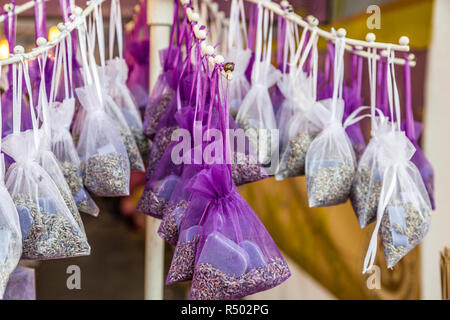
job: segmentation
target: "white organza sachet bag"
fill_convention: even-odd
[[[380,197],[385,166],[380,155],[383,151],[384,145],[381,143],[383,136],[391,131],[391,125],[388,120],[376,106],[376,91],[377,62],[375,58],[368,58],[369,81],[371,93],[371,139],[359,160],[358,165],[353,182],[350,197],[351,203],[361,228],[364,228],[376,220],[377,210]],[[369,53],[375,56],[376,51],[369,48]]]
[[[277,129],[273,107],[269,92],[269,88],[273,86],[279,79],[281,75],[280,71],[271,65],[271,50],[273,27],[273,13],[266,11],[260,3],[258,10],[258,29],[255,62],[252,73],[252,85],[242,103],[236,118],[237,125],[244,130],[251,147],[258,155],[258,162],[265,165],[270,163],[272,159],[272,154],[278,152],[278,136],[273,135]],[[263,24],[269,27],[263,29]],[[261,55],[265,58],[261,62]]]
[[[45,68],[47,56],[46,52],[44,52],[41,57],[38,57],[41,78],[39,86],[38,107],[42,120],[42,127],[39,131],[39,138],[38,163],[50,176],[56,185],[62,196],[67,207],[83,232],[84,232],[84,226],[79,213],[77,206],[73,197],[69,186],[62,171],[58,161],[51,150],[51,146],[50,139],[51,135],[48,103],[45,82]],[[57,51],[57,56],[59,56],[53,66],[55,70],[60,67],[62,61],[61,58],[61,54],[65,54],[65,50],[61,50],[64,42],[61,42]],[[57,73],[54,71],[51,85],[50,96],[55,99]]]
[[[22,237],[19,217],[15,206],[8,191],[5,186],[4,181],[5,166],[4,159],[4,155],[0,153],[0,299],[2,299],[8,282],[9,277],[16,267],[22,254]]]

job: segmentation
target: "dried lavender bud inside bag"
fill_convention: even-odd
[[[172,284],[191,280],[193,276],[194,270],[195,259],[196,251],[200,235],[198,234],[189,240],[185,241],[180,240],[176,246],[173,258],[168,274],[166,281],[166,284]]]
[[[75,202],[71,193],[66,192],[63,190],[59,189],[60,193],[63,198],[64,202],[69,210],[75,221],[83,232],[84,232],[84,225],[82,221],[81,217]]]
[[[98,196],[125,196],[129,194],[129,162],[128,158],[120,154],[112,152],[113,153],[97,154],[90,156],[86,162],[82,166],[85,186],[94,194]]]
[[[266,289],[272,288],[280,284],[290,276],[290,271],[284,260],[277,258],[271,260],[263,266],[253,269],[239,276],[229,275],[214,267],[210,264],[201,264],[197,265],[194,273],[191,290],[191,299],[198,300],[223,300],[238,299]]]
[[[175,92],[174,91],[170,91],[163,94],[158,102],[155,107],[153,114],[152,114],[148,116],[148,121],[145,130],[145,134],[150,137],[157,133],[156,132],[160,120],[163,115],[167,109],[167,108],[174,98],[175,94]]]
[[[375,221],[376,218],[379,200],[382,187],[382,177],[367,166],[362,166],[360,165],[356,171],[350,195],[352,205],[361,227],[363,228]]]
[[[177,244],[180,228],[183,219],[185,215],[186,210],[188,206],[188,201],[182,200],[174,204],[168,206],[158,230],[158,234],[171,245],[176,246]]]
[[[153,140],[153,142],[149,157],[148,166],[146,174],[146,178],[149,180],[152,174],[160,160],[166,150],[172,142],[171,138],[173,132],[178,128],[174,126],[175,127],[165,127],[160,129]]]
[[[208,235],[202,248],[195,266],[191,290],[191,298],[199,300],[210,300],[221,299],[225,300],[234,299],[238,299],[256,292],[271,288],[279,284],[285,280],[290,276],[290,271],[286,263],[283,259],[276,257],[267,257],[255,241],[244,240],[238,244],[218,231],[216,231]]]
[[[255,120],[251,119],[242,119],[237,123],[240,128],[244,130],[245,136],[246,136],[253,151],[259,156],[260,162],[264,165],[270,163],[272,153],[273,143],[270,130],[268,130],[261,128],[257,125]]]
[[[90,254],[90,247],[84,235],[79,227],[75,226],[71,220],[61,215],[56,213],[56,206],[52,199],[46,198],[40,198],[38,205],[25,194],[18,194],[13,199],[19,215],[22,233],[23,247],[22,258],[39,260],[63,258],[86,255]]]
[[[179,177],[175,175],[170,175],[161,180],[156,181],[151,184],[147,185],[139,201],[137,208],[140,211],[145,214],[147,214],[159,219],[162,219],[166,212],[166,209],[173,191],[179,179]]]
[[[141,129],[134,127],[130,127],[130,129],[135,140],[137,146],[142,158],[142,159],[145,164],[148,160],[152,144],[151,140],[147,138],[147,137]]]
[[[299,132],[291,139],[290,139],[286,148],[282,155],[281,161],[278,168],[276,175],[276,180],[282,180],[291,177],[301,176],[305,174],[305,168],[306,154],[308,150],[310,145],[314,139],[317,135],[317,133]]]
[[[257,159],[255,157],[239,152],[233,153],[234,159],[232,166],[232,178],[237,187],[245,184],[255,182],[269,177],[266,171],[261,165],[257,163]]]
[[[60,164],[61,169],[68,184],[79,211],[96,216],[99,212],[99,209],[87,192],[84,188],[83,184],[82,173],[81,169],[75,164],[69,161],[66,161]]]
[[[135,140],[129,129],[121,127],[119,131],[126,150],[128,155],[128,157],[130,164],[130,171],[144,172],[145,168],[143,163],[142,158]]]
[[[386,261],[387,267],[391,268],[397,264],[400,260],[423,240],[429,229],[431,218],[431,211],[426,208],[417,208],[412,202],[396,201],[392,201],[387,207],[383,216],[380,228],[380,238]]]

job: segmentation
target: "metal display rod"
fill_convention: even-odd
[[[32,0],[21,5],[17,5],[15,8],[14,13],[16,15],[18,15],[23,12],[34,7],[36,3],[39,3],[43,1],[46,2],[49,0],[38,0],[36,1]],[[9,13],[10,15],[13,8],[13,4],[9,3],[3,6],[4,11]],[[3,13],[0,17],[0,23],[4,21],[5,17],[5,16]]]
[[[333,42],[335,41],[337,37],[346,35],[346,30],[342,28],[338,30],[336,35],[332,33],[319,28],[318,29],[319,21],[316,17],[310,15],[305,19],[294,13],[289,1],[283,0],[280,4],[267,0],[244,0],[256,4],[260,3],[264,7],[278,15],[282,16],[286,19],[293,22],[303,28],[311,30],[316,28],[318,36]],[[399,40],[399,44],[376,42],[376,37],[374,33],[368,33],[365,41],[346,38],[346,50],[364,58],[370,58],[375,57],[376,61],[380,59],[380,55],[374,55],[362,49],[365,48],[375,48],[381,50],[381,56],[386,57],[388,48],[394,51],[403,52],[409,52],[410,50],[409,44],[411,40],[406,36],[402,36]],[[219,8],[217,2],[210,0],[203,0],[211,12],[218,17],[225,27],[228,23],[223,17],[223,12],[219,11]],[[415,55],[411,54],[408,58],[410,67],[416,67]],[[396,58],[392,61],[397,65],[405,65],[405,59],[401,58]]]

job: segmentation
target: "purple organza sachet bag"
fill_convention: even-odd
[[[135,16],[134,23],[134,28],[125,34],[125,39],[124,56],[127,62],[129,69],[127,84],[140,111],[143,112],[148,104],[149,94],[149,54],[148,56],[150,42],[146,19],[147,19],[146,14],[147,10],[146,5],[147,1],[141,0],[139,6],[134,10],[139,10]]]
[[[173,47],[160,51],[160,59],[163,63],[163,68],[164,72],[160,74],[149,98],[149,102],[146,107],[144,115],[144,132],[149,138],[153,138],[157,133],[158,124],[163,117],[170,105],[175,101],[176,89],[176,85],[174,82],[175,74],[176,70],[174,69],[172,64],[168,64],[169,61],[174,61],[175,57],[180,54],[178,47]]]
[[[189,94],[185,94],[191,91],[192,85],[192,74],[185,71],[192,68],[189,59],[185,59],[182,70],[177,70],[179,76],[174,74],[175,84],[174,85],[176,89],[175,94],[178,98],[167,100],[168,105],[164,107],[163,113],[160,114],[160,118],[152,124],[152,126],[156,125],[155,134],[153,138],[152,146],[150,150],[148,164],[146,172],[146,179],[149,180],[165,152],[172,142],[171,139],[172,133],[179,128],[175,115],[182,106],[187,105],[192,105],[189,101]],[[150,128],[144,126],[145,133],[149,136],[147,129]]]
[[[194,195],[208,201],[200,223],[201,229],[197,229],[198,239],[190,298],[198,300],[225,299],[239,299],[245,296],[272,288],[280,284],[291,275],[287,264],[267,231],[251,208],[239,194],[232,181],[230,167],[226,165],[214,165],[202,171],[194,177],[190,190]]]
[[[249,261],[249,273],[246,278],[238,281],[252,281],[253,273],[258,268],[264,268],[263,264],[271,265],[273,259],[280,263],[280,272],[284,272],[286,277],[289,273],[288,268],[284,269],[285,263],[275,246],[262,225],[256,217],[251,209],[239,195],[234,184],[231,164],[218,164],[206,160],[201,165],[186,165],[183,174],[184,187],[180,186],[180,198],[184,197],[184,203],[180,201],[173,211],[164,217],[160,234],[171,234],[164,222],[170,218],[175,222],[175,234],[179,234],[173,258],[166,281],[169,284],[191,280],[194,275],[196,256],[198,257],[200,240],[208,235],[203,233],[204,227],[208,225],[206,217],[217,216],[211,204],[213,200],[207,195],[195,188],[198,179],[213,172],[213,176],[210,181],[214,186],[209,185],[206,187],[224,203],[232,203],[240,209],[241,225],[236,224],[232,221],[225,221],[217,231],[234,240],[249,240],[256,253],[261,252],[260,263],[255,263],[256,267],[252,268]],[[232,122],[229,116],[227,105],[222,109],[220,96],[216,105],[218,112],[209,114],[213,119],[218,117],[219,123],[215,128],[220,128],[221,136],[226,138],[228,123]],[[283,276],[275,275],[273,281],[264,284],[260,283],[252,289],[241,289],[230,296],[225,294],[224,298],[235,298],[249,294],[253,290],[259,291],[282,282]],[[227,137],[225,147],[210,155],[215,159],[230,160],[234,153],[229,151],[229,137]],[[232,230],[247,234],[249,238],[241,239],[241,237],[236,238]],[[213,143],[201,145],[204,153]],[[211,282],[208,286],[213,286],[214,280],[204,278],[203,282]],[[216,293],[205,293],[210,300]],[[219,296],[223,293],[223,289],[217,288]],[[194,292],[192,298],[199,299]],[[211,82],[217,84],[217,77]],[[226,179],[222,179],[221,174],[225,174]],[[216,91],[219,96],[221,90],[211,90]],[[262,237],[265,241],[260,241],[258,237]],[[224,158],[223,153],[224,151],[228,156]],[[197,290],[193,287],[193,292]]]

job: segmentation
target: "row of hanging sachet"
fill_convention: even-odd
[[[89,255],[91,249],[86,236],[80,211],[96,217],[99,213],[99,209],[90,195],[110,197],[124,196],[129,194],[130,171],[145,171],[144,162],[150,151],[151,142],[144,134],[141,115],[134,98],[127,86],[128,68],[122,55],[123,47],[120,4],[119,0],[111,0],[109,39],[109,61],[105,57],[103,22],[101,3],[95,6],[92,14],[86,17],[71,15],[69,1],[61,0],[60,4],[65,23],[75,19],[78,28],[72,32],[66,32],[64,40],[31,61],[26,54],[17,53],[21,61],[4,68],[2,76],[6,78],[8,86],[2,96],[1,128],[2,132],[0,174],[0,292],[2,298],[10,276],[20,259],[47,260]],[[13,55],[14,53],[16,15],[5,14],[5,31]],[[36,39],[46,36],[45,20],[36,20]],[[36,16],[45,17],[45,6],[38,6],[42,12]],[[118,56],[114,56],[114,43],[117,38]],[[96,50],[100,58],[100,65],[95,61]]]
[[[261,61],[261,38],[263,44],[267,40],[271,46],[271,20],[267,29],[267,13],[255,5],[251,11],[248,45],[251,49],[256,42],[250,89],[244,97],[231,93],[230,100],[239,106],[236,119],[243,129],[248,128],[248,122],[255,124],[261,129],[272,129],[275,122],[279,133],[279,160],[274,175],[277,180],[305,174],[310,208],[341,204],[350,199],[362,228],[377,220],[377,227],[369,247],[368,257],[376,248],[376,232],[380,230],[380,236],[388,267],[392,267],[424,238],[429,228],[432,206],[434,209],[432,168],[417,143],[420,132],[414,133],[416,126],[412,115],[410,67],[407,63],[404,68],[406,104],[405,108],[406,120],[402,123],[394,66],[391,59],[387,59],[378,66],[383,89],[376,87],[377,66],[374,61],[373,102],[370,108],[362,106],[361,87],[363,62],[362,57],[352,56],[350,87],[344,86],[344,64],[345,38],[338,38],[335,44],[329,43],[324,72],[318,72],[317,29],[303,30],[301,34],[293,23],[282,18],[278,18],[277,61],[281,76],[275,71],[259,74]],[[367,148],[359,121],[369,115],[364,115],[364,109],[371,109],[372,127],[372,138]],[[268,140],[263,136],[258,139],[259,154],[266,155],[266,150],[277,148],[276,142]],[[379,145],[379,141],[384,141],[386,145],[396,141],[395,147],[391,150],[405,150],[394,155],[383,149],[375,151],[374,145]],[[278,81],[270,93],[273,106],[264,100],[264,96],[271,85],[271,79],[277,77]],[[366,258],[365,271],[370,269],[373,261]],[[384,102],[377,105],[377,88]],[[248,70],[248,64],[237,68]],[[388,126],[396,129],[384,132]],[[270,59],[270,53],[266,52],[266,59]],[[249,37],[256,34],[256,40]],[[383,112],[377,117],[380,108]],[[387,150],[391,147],[382,145]],[[227,49],[231,49],[229,41]]]
[[[234,186],[259,181],[273,175],[278,180],[305,175],[310,207],[321,207],[341,204],[350,199],[361,227],[377,222],[365,261],[364,272],[372,267],[379,232],[388,267],[392,267],[424,238],[430,224],[433,174],[431,167],[417,144],[420,132],[414,133],[411,99],[406,99],[406,121],[402,121],[392,52],[389,59],[368,61],[372,103],[364,108],[361,92],[364,65],[362,57],[352,56],[350,85],[344,85],[345,37],[337,37],[336,42],[328,44],[324,70],[318,67],[317,29],[299,31],[297,25],[279,16],[277,21],[272,12],[260,5],[250,5],[248,30],[243,1],[232,0],[226,37],[215,36],[224,42],[216,45],[216,51],[234,63],[232,81],[226,81],[209,62],[201,41],[195,35],[195,23],[189,22],[186,12],[190,5],[181,7],[176,0],[170,46],[160,53],[162,71],[151,93],[144,117],[144,132],[153,142],[148,163],[146,187],[138,205],[139,211],[162,220],[158,234],[176,248],[166,282],[168,284],[192,280],[191,297],[197,299],[236,298],[268,288],[259,282],[267,267],[281,272],[268,281],[275,285],[288,274],[287,269],[271,264],[279,261],[276,248],[268,248],[258,234],[270,237],[258,219],[247,211],[245,217],[233,196],[222,202],[230,187],[223,185],[225,165],[187,162],[173,163],[171,156],[182,151],[181,140],[171,141],[172,134],[184,128],[191,138],[198,132],[220,127],[223,107],[231,116],[226,118],[229,129],[244,129],[246,150],[238,150],[235,144],[228,145],[232,162],[228,168]],[[196,149],[207,150],[213,144],[203,140],[198,146],[193,138],[189,150],[182,155],[193,161]],[[359,122],[370,117],[372,125],[371,137],[367,145]],[[277,23],[277,68],[272,65],[272,44],[274,40],[274,23]],[[409,88],[410,77],[405,77],[405,88]],[[214,98],[217,94],[226,96],[226,104],[219,97]],[[196,185],[200,180],[202,184],[199,194]],[[409,75],[409,66],[405,65],[405,75]],[[407,98],[411,95],[410,89],[406,89]]]

